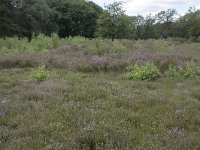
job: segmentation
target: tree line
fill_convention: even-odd
[[[126,15],[123,9],[123,2],[115,2],[104,7],[104,9],[91,1],[81,0],[0,0],[0,37],[9,37],[14,36],[31,38],[34,35],[41,33],[48,35],[56,32],[60,37],[77,36],[83,36],[89,38],[98,37],[111,38],[112,40],[116,39],[135,39],[166,38],[171,37],[191,39],[195,41],[200,38],[200,10],[197,10],[193,7],[189,8],[188,12],[182,16],[178,15],[178,12],[174,9],[170,9],[161,11],[155,15],[148,14],[145,18],[141,15],[131,16]]]

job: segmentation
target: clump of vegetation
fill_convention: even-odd
[[[171,66],[170,64],[169,69],[167,73],[168,78],[173,79],[197,79],[200,75],[200,68],[192,62],[188,62],[190,63],[186,63],[186,65],[177,67],[178,66],[172,65]]]
[[[47,36],[43,34],[39,34],[38,36],[34,36],[30,43],[31,48],[32,47],[31,51],[47,51],[58,46],[61,41],[58,35],[56,34],[52,34],[51,36]]]
[[[88,43],[91,41],[89,39],[81,36],[77,36],[73,37],[71,36],[66,39],[69,44],[74,44],[72,45],[79,44],[83,44]]]
[[[44,81],[48,79],[48,71],[46,70],[46,66],[43,64],[41,64],[38,68],[34,70],[35,69],[32,69],[31,74],[31,78],[36,81],[39,82],[40,82]]]
[[[36,36],[33,36],[32,40],[29,42],[27,38],[21,38],[15,37],[11,38],[7,37],[5,39],[1,38],[0,41],[0,47],[1,53],[6,54],[10,54],[20,52],[27,52],[44,51],[49,51],[49,50],[54,48],[58,46],[61,42],[61,41],[58,35],[56,34],[52,34],[51,36],[47,36],[43,34],[40,34]]]
[[[156,66],[152,63],[148,63],[144,65],[137,65],[139,64],[131,65],[128,67],[128,72],[126,74],[126,78],[134,80],[154,80],[160,77],[160,73],[157,67],[158,66]]]
[[[112,52],[119,53],[123,51],[124,49],[125,51],[125,46],[118,41],[115,40],[113,43],[112,48]]]

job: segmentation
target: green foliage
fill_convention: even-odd
[[[96,21],[98,17],[102,12],[103,11],[101,7],[92,2],[90,2],[83,0],[53,0],[55,1],[50,1],[53,10],[57,10],[55,12],[57,25],[59,26],[59,36],[63,38],[70,36],[82,36],[90,38],[94,37],[94,33],[96,29],[97,24]]]
[[[46,36],[43,34],[39,34],[38,36],[34,36],[30,43],[30,44],[33,49],[30,51],[47,51],[53,48],[57,47],[60,41],[60,39],[57,34],[52,34],[52,36],[51,37],[47,36]]]
[[[180,18],[179,19],[176,23],[176,27],[175,31],[177,30],[179,31],[178,34],[179,37],[185,37],[191,40],[192,41],[198,42],[198,38],[200,34],[200,10],[196,10],[196,9],[191,7],[185,15]]]
[[[131,17],[125,15],[123,8],[123,2],[121,1],[117,2],[115,2],[104,7],[107,9],[100,15],[98,20],[97,21],[97,25],[96,36],[100,37],[111,38],[112,38],[112,41],[117,38],[118,39],[127,38],[131,38],[132,30],[132,22]]]
[[[87,38],[81,36],[77,36],[73,37],[71,36],[67,38],[66,37],[66,41],[71,44],[75,45],[76,44],[82,44],[89,43],[90,40]]]
[[[200,74],[200,68],[198,66],[191,62],[187,63],[185,64],[187,65],[176,67],[178,66],[172,65],[171,66],[170,64],[169,69],[167,73],[168,78],[173,79],[195,79],[199,78]]]
[[[126,73],[126,77],[127,79],[138,80],[154,80],[160,77],[160,73],[157,67],[158,66],[156,66],[152,63],[148,63],[144,65],[140,65],[134,64],[136,65],[130,65],[128,68],[128,72]]]
[[[47,51],[53,48],[55,48],[62,42],[57,34],[52,34],[51,36],[47,36],[43,34],[39,34],[38,36],[34,36],[30,42],[29,42],[27,38],[19,38],[15,37],[11,38],[8,37],[4,39],[2,37],[0,40],[0,49],[1,53],[6,54],[21,52],[25,51],[26,52],[44,51]]]
[[[44,64],[41,64],[38,68],[34,70],[35,69],[32,69],[31,74],[31,79],[35,80],[39,82],[40,82],[44,81],[48,79],[48,71],[46,71],[46,68]]]
[[[13,36],[17,34],[18,34],[21,29],[20,28],[17,24],[17,22],[20,20],[17,17],[19,13],[19,10],[15,9],[15,6],[14,8],[11,2],[11,0],[0,0],[1,5],[0,6],[0,37]]]
[[[1,14],[0,21],[1,22],[0,27],[0,37],[4,37],[8,36],[10,37],[14,35],[19,36],[24,36],[30,39],[32,34],[35,33],[37,34],[42,33],[49,35],[55,32],[59,34],[63,38],[70,35],[73,36],[79,36],[94,37],[94,33],[96,29],[96,21],[99,15],[103,10],[102,8],[94,3],[83,0],[53,0],[55,1],[49,0],[1,0],[0,13]]]
[[[112,52],[119,53],[120,53],[125,50],[125,46],[124,45],[120,43],[120,41],[115,40],[112,44]]]

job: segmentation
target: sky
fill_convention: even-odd
[[[173,8],[177,10],[180,15],[184,15],[187,11],[189,7],[191,7],[195,6],[197,8],[195,9],[200,9],[200,0],[123,0],[125,3],[124,8],[125,6],[126,14],[131,16],[140,14],[141,15],[145,16],[151,13],[151,14],[155,14],[160,11],[162,10],[166,10],[169,8]],[[105,6],[103,5],[107,5],[114,2],[114,0],[95,0],[90,0],[103,7]],[[115,1],[119,1],[117,0],[115,0]]]

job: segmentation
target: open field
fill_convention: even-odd
[[[192,79],[169,79],[166,74],[171,64],[178,66],[182,66],[187,62],[193,62],[200,68],[200,43],[181,43],[172,41],[156,40],[137,41],[121,40],[113,43],[109,40],[97,39],[89,40],[80,38],[75,39],[65,40],[54,44],[58,47],[49,46],[53,49],[51,50],[32,51],[20,50],[16,46],[14,52],[5,46],[0,54],[0,149],[11,150],[26,149],[58,149],[109,150],[136,149],[147,150],[178,149],[185,150],[192,149],[196,150],[200,149],[200,82],[199,77]],[[125,76],[128,66],[136,64],[143,65],[149,62],[154,63],[158,68],[160,72],[160,77],[153,81],[128,80]],[[37,82],[31,78],[32,68],[37,68],[40,64],[44,64],[49,78],[41,82]]]

